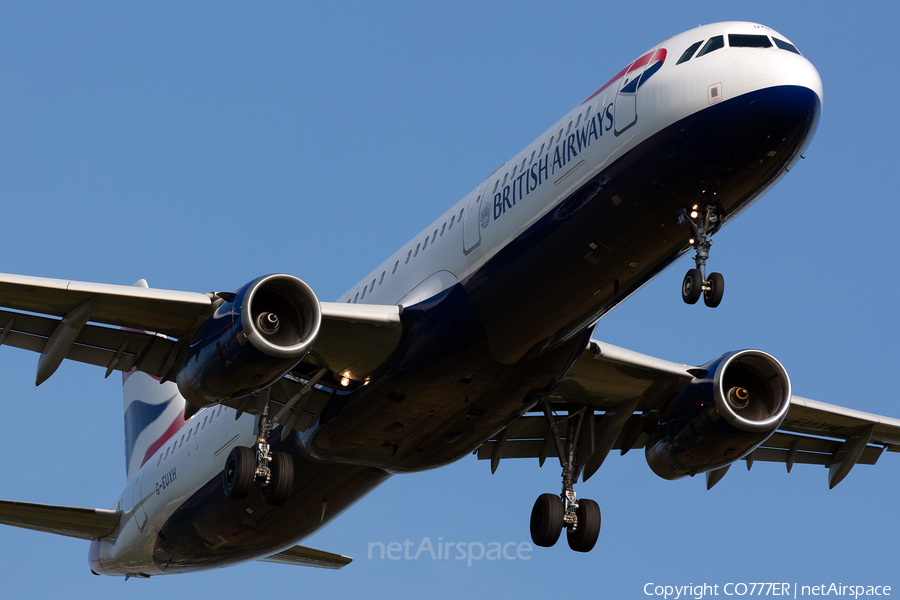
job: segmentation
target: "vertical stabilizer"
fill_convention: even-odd
[[[127,480],[130,481],[140,468],[184,423],[184,415],[185,401],[178,391],[176,383],[172,382],[159,383],[158,379],[139,371],[133,370],[123,374],[123,386],[126,469]]]
[[[143,465],[184,423],[184,415],[185,401],[178,391],[176,383],[172,382],[160,383],[159,379],[133,369],[129,372],[123,372],[123,390],[124,410],[126,477],[129,482]],[[147,288],[149,283],[144,279],[140,279],[132,286]]]

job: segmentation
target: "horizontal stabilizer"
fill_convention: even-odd
[[[314,567],[332,569],[339,569],[350,563],[353,559],[349,557],[298,545],[281,552],[260,560],[262,562]]]
[[[8,525],[88,540],[98,539],[115,532],[120,520],[121,511],[74,507],[0,500],[0,524]]]

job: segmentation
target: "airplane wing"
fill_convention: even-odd
[[[0,524],[8,525],[88,540],[98,539],[113,533],[117,529],[121,515],[120,511],[21,502],[0,500]]]
[[[36,378],[37,385],[52,375],[65,358],[106,368],[106,377],[115,370],[128,372],[134,368],[162,379],[173,378],[173,370],[184,340],[199,329],[228,294],[181,292],[134,286],[110,285],[5,274],[0,274],[0,306],[9,310],[0,310],[0,343],[40,353]],[[351,370],[355,379],[362,379],[383,362],[395,349],[401,334],[399,307],[322,302],[321,307],[323,317],[318,339],[305,361],[315,367],[325,367],[331,376]]]
[[[333,569],[340,569],[352,562],[352,558],[347,556],[335,554],[328,552],[297,545],[284,551],[258,561],[263,562]]]
[[[586,420],[587,434],[578,436],[578,451],[583,467],[582,477],[585,481],[598,469],[611,450],[618,449],[621,454],[646,445],[656,412],[663,408],[692,378],[706,375],[702,368],[658,359],[592,339],[579,359],[548,399],[563,443],[567,438],[570,424],[576,421],[570,417],[583,411],[593,417]],[[757,448],[743,458],[749,469],[755,461],[784,463],[789,473],[796,463],[821,465],[827,468],[829,488],[837,485],[856,464],[874,464],[884,451],[900,452],[900,419],[885,417],[792,395],[787,415],[777,431]],[[478,459],[491,460],[492,471],[496,469],[501,459],[537,457],[542,465],[545,459],[559,454],[546,414],[538,416],[545,408],[540,405],[483,445],[477,452]],[[707,473],[707,485],[710,489],[728,471],[727,467]]]

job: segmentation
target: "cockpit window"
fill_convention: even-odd
[[[722,35],[710,38],[697,54],[697,58],[701,57],[709,53],[724,47],[724,39]]]
[[[686,62],[692,58],[694,54],[704,41],[701,40],[691,45],[682,55],[676,63],[676,65]]]
[[[775,37],[773,37],[775,44],[780,49],[789,51],[795,53],[799,55],[800,53],[794,45],[790,43]]]
[[[740,34],[729,34],[729,47],[770,48],[772,44],[768,37],[764,35]]]

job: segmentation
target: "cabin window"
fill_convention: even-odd
[[[359,292],[356,292],[356,294],[353,301],[355,303],[357,303],[359,299]]]
[[[432,241],[433,244],[438,234],[438,229],[435,229],[433,233],[431,241]]]
[[[201,429],[205,428],[205,425],[207,421],[208,417],[208,416],[209,415],[205,416],[203,421],[201,424]]]
[[[533,161],[535,157],[536,151],[533,151],[531,154],[528,165],[532,164]]]
[[[496,192],[499,186],[499,178],[495,183],[494,190],[493,188],[493,193],[497,193]],[[451,227],[452,225],[452,219],[451,221]]]
[[[457,220],[460,221],[462,220],[463,214],[463,213],[465,209],[461,209]]]
[[[418,243],[415,249],[415,254],[414,252],[413,257],[415,257],[417,256],[421,246],[421,242],[419,245]]]
[[[362,291],[362,293],[360,297],[361,300],[364,299],[367,291],[367,287],[364,287]]]
[[[370,285],[370,290],[369,288],[370,293],[373,292],[376,284],[376,280],[374,277]]]
[[[578,128],[580,124],[582,119],[582,115],[580,113],[575,123],[575,127]]]
[[[158,459],[157,465],[158,467],[161,463],[162,459],[163,456],[161,452]]]
[[[217,411],[216,416],[220,416],[222,412],[223,407],[220,405]]]
[[[703,40],[696,42],[687,48],[676,63],[678,65],[688,61],[692,58],[694,54],[697,50],[702,44]]]
[[[179,447],[182,446],[185,440],[185,435],[182,435],[180,440],[179,443]]]
[[[447,226],[447,222],[444,222],[441,229],[440,234],[442,236]]]
[[[587,110],[585,113],[585,121],[589,120],[592,111],[592,107],[590,105],[587,109]]]
[[[405,263],[408,264],[409,261],[412,255],[412,250],[410,250],[407,255]]]
[[[697,55],[697,58],[701,57],[709,53],[724,47],[724,39],[722,35],[720,35],[709,39],[706,43],[701,49]]]
[[[379,285],[381,285],[382,284],[386,274],[386,271],[383,271],[379,280]]]
[[[773,37],[775,44],[780,49],[789,51],[795,53],[799,55],[800,53],[796,47],[792,44],[788,42],[775,37]]]
[[[560,141],[563,135],[563,130],[564,129],[560,128],[556,140],[558,142]]]
[[[736,34],[729,34],[729,47],[736,47],[767,48],[772,47],[772,43],[766,35]]]
[[[429,237],[426,237],[422,246],[422,250],[424,251],[427,246],[429,242]]]
[[[542,156],[545,148],[545,144],[542,144],[538,154],[538,157]]]
[[[512,173],[512,179],[515,179],[516,173],[518,169],[518,165],[516,165],[513,170]]]
[[[395,274],[398,268],[399,264],[399,260],[398,259],[395,263],[394,268],[393,266],[392,274]]]
[[[187,435],[186,442],[190,442],[189,441],[193,432],[193,430],[189,430]]]
[[[566,135],[568,136],[571,131],[573,123],[570,119],[568,126],[566,130]]]
[[[164,459],[168,457],[170,450],[170,448],[167,448],[164,458]]]
[[[504,176],[504,178],[502,184],[503,185],[505,186],[506,183],[509,175],[509,173],[506,173]]]
[[[448,229],[452,229],[452,227],[456,218],[455,215],[451,217],[451,218]],[[496,189],[496,186],[495,187]]]

